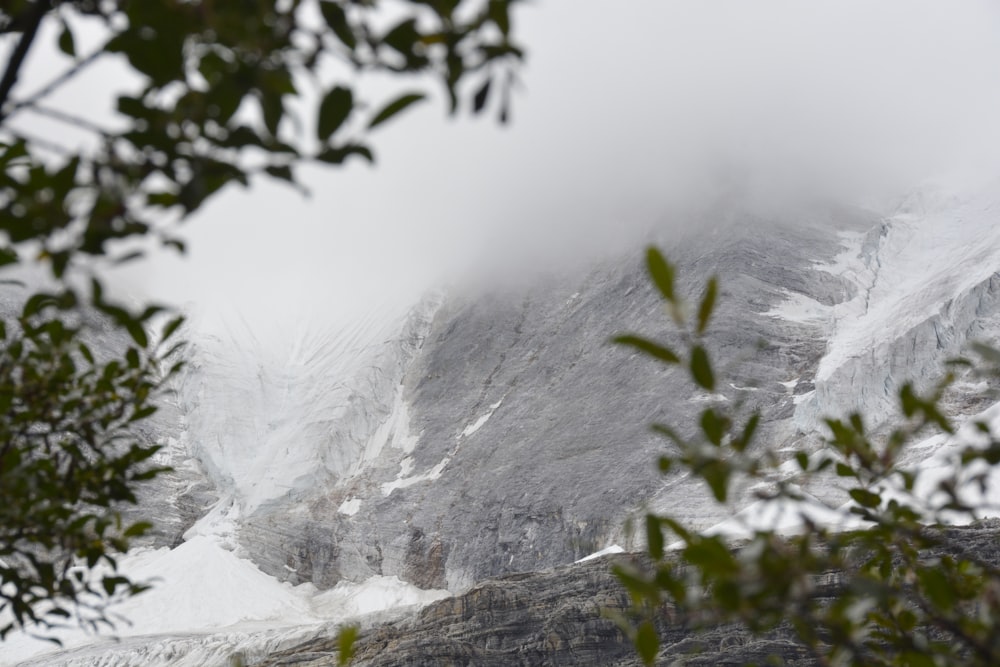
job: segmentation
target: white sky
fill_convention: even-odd
[[[124,281],[160,299],[197,304],[207,322],[239,312],[252,328],[266,329],[282,319],[323,312],[321,319],[344,319],[376,298],[412,295],[443,276],[457,276],[470,265],[538,262],[607,245],[624,228],[644,225],[665,216],[671,204],[718,174],[740,174],[762,189],[819,188],[853,194],[902,190],[928,177],[956,171],[1000,175],[1000,4],[986,0],[537,0],[516,10],[514,27],[529,53],[510,126],[500,129],[490,118],[446,120],[442,104],[426,104],[394,121],[374,137],[379,161],[373,169],[358,161],[345,168],[301,172],[314,194],[307,200],[288,188],[261,184],[249,191],[229,190],[184,227],[191,251],[184,259],[159,258],[133,267]],[[85,87],[69,94],[87,98]]]

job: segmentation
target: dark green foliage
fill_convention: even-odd
[[[0,609],[6,618],[0,628],[1,638],[20,625],[50,626],[73,617],[93,626],[108,622],[103,607],[115,599],[141,591],[145,586],[117,573],[115,556],[126,551],[132,538],[139,537],[151,527],[146,521],[123,525],[119,511],[123,504],[136,503],[135,486],[165,470],[152,460],[160,446],[137,437],[131,425],[154,414],[162,383],[180,368],[163,349],[180,321],[169,322],[156,347],[150,347],[145,333],[119,358],[98,360],[85,341],[99,333],[77,322],[77,295],[70,291],[36,294],[27,300],[19,318],[4,324],[0,346],[0,482]]]
[[[788,630],[821,665],[1000,665],[1000,568],[966,550],[960,532],[943,526],[946,521],[976,519],[978,503],[967,491],[987,485],[986,469],[1000,461],[1000,443],[987,424],[977,424],[981,442],[960,446],[951,472],[935,476],[899,463],[913,439],[937,432],[955,433],[950,421],[940,410],[940,398],[954,377],[948,372],[932,393],[923,396],[908,384],[899,391],[900,413],[896,428],[882,437],[869,432],[863,414],[828,420],[825,446],[817,451],[788,454],[755,439],[760,413],[743,411],[738,402],[723,402],[701,412],[697,437],[687,441],[673,428],[659,423],[652,428],[672,441],[671,450],[660,458],[660,471],[687,474],[702,481],[718,503],[726,503],[734,484],[759,490],[754,494],[762,503],[777,503],[800,516],[802,532],[784,536],[771,529],[754,527],[740,544],[687,529],[672,517],[650,514],[646,519],[647,551],[653,562],[651,568],[618,568],[616,572],[633,600],[635,621],[625,623],[643,662],[654,664],[658,650],[650,619],[668,613],[671,623],[685,623],[694,631],[736,623],[755,633]],[[682,352],[629,333],[613,339],[661,361],[688,368],[694,391],[711,392],[716,382],[706,332],[718,292],[714,278],[708,283],[693,325],[687,325],[685,305],[674,289],[675,269],[656,249],[650,249],[647,260],[651,278],[678,327]],[[800,491],[809,479],[822,475],[836,475],[851,501],[845,505],[827,504]],[[998,351],[980,344],[978,364],[960,360],[952,366],[982,372],[1000,358]],[[839,530],[813,520],[811,510],[840,516]]]
[[[378,112],[374,116],[368,125],[369,129],[375,128],[390,119],[410,106],[422,100],[425,96],[421,93],[407,93],[391,101]]]
[[[151,462],[157,446],[137,438],[135,426],[155,413],[159,386],[177,367],[162,364],[177,350],[158,347],[175,333],[181,321],[174,319],[151,341],[150,325],[159,307],[127,308],[106,298],[93,267],[135,260],[155,241],[183,252],[185,246],[170,230],[231,184],[246,186],[261,175],[299,187],[296,167],[306,163],[341,165],[352,155],[375,161],[366,135],[424,98],[427,84],[443,84],[453,113],[462,99],[477,114],[485,108],[489,90],[502,87],[499,120],[507,120],[510,89],[523,51],[512,41],[510,8],[517,0],[105,0],[11,0],[0,7],[0,43],[8,57],[0,76],[0,266],[28,263],[47,265],[58,291],[28,295],[22,316],[0,319],[0,570],[0,614],[9,611],[13,620],[0,628],[0,638],[14,628],[49,623],[75,614],[85,623],[105,623],[104,603],[143,588],[116,573],[114,554],[127,550],[129,538],[143,534],[147,524],[121,525],[116,507],[135,501],[136,487],[162,470]],[[139,84],[115,100],[116,122],[106,124],[49,106],[49,96],[81,72],[113,54],[129,67]],[[27,55],[41,35],[67,56],[66,70],[48,82],[19,82]],[[76,149],[30,133],[31,118],[38,113],[92,136],[91,148]],[[370,73],[399,74],[407,93],[389,92],[385,100],[360,100],[355,84]],[[83,18],[104,26],[103,43],[83,54],[73,32]],[[97,313],[112,329],[96,346],[80,323]],[[398,22],[386,30],[384,9],[390,5]],[[315,102],[312,109],[291,106],[295,99]]]
[[[192,2],[173,0],[118,0],[104,3],[78,0],[60,3],[16,3],[0,11],[0,39],[29,46],[35,37],[25,27],[50,20],[60,25],[57,42],[64,53],[78,56],[70,27],[80,15],[96,16],[106,24],[108,37],[102,47],[68,68],[70,74],[111,53],[121,55],[143,83],[138,91],[119,98],[117,108],[125,123],[115,132],[66,112],[62,121],[99,135],[101,149],[80,155],[15,131],[7,120],[35,113],[41,100],[17,95],[17,62],[8,63],[11,85],[0,86],[0,197],[5,209],[0,228],[8,238],[0,247],[38,240],[59,275],[77,254],[102,255],[112,253],[112,242],[155,234],[167,243],[173,239],[162,231],[163,208],[181,218],[201,208],[213,194],[231,184],[247,185],[259,174],[295,184],[294,164],[312,161],[339,165],[350,154],[373,158],[363,132],[379,126],[427,96],[419,89],[389,95],[362,121],[360,113],[373,105],[354,94],[357,74],[378,71],[410,75],[407,88],[437,79],[448,92],[452,112],[458,109],[467,79],[477,82],[467,96],[469,108],[479,113],[486,105],[488,91],[501,85],[505,91],[499,115],[506,119],[514,69],[523,52],[511,41],[509,8],[516,0],[408,1],[398,3],[404,17],[387,31],[376,28],[387,2],[336,0],[219,0]],[[293,126],[287,101],[304,93],[307,86],[314,86],[318,102],[310,119],[319,145]],[[316,30],[304,17],[318,8],[329,30]],[[66,154],[63,159],[39,158],[37,150],[42,147]]]

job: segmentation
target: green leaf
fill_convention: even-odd
[[[611,343],[633,347],[644,353],[660,360],[668,364],[676,364],[680,363],[680,358],[671,350],[655,342],[639,336],[631,334],[623,334],[615,337],[611,339]]]
[[[651,246],[647,248],[647,269],[654,283],[664,298],[671,303],[676,303],[674,290],[675,272],[674,267],[670,264],[656,247]]]
[[[906,383],[899,391],[901,406],[903,412],[906,417],[912,417],[920,407],[920,402],[913,389],[911,383]]]
[[[347,19],[346,13],[338,3],[324,0],[320,2],[320,9],[325,21],[339,40],[352,51],[357,47],[357,39]]]
[[[475,93],[473,100],[473,113],[480,113],[485,107],[488,97],[492,80],[493,79],[487,79],[483,86]]]
[[[174,237],[163,238],[163,245],[168,247],[172,247],[178,252],[182,254],[186,251],[186,246],[185,242],[178,238]]]
[[[732,552],[722,541],[719,536],[702,536],[687,545],[683,552],[685,560],[694,565],[704,572],[715,575],[737,574],[740,567]]]
[[[146,254],[141,250],[135,250],[130,252],[129,252],[124,255],[114,258],[113,263],[116,265],[122,265],[141,258]]]
[[[871,508],[878,507],[881,501],[881,495],[864,489],[856,488],[850,490],[849,493],[850,497],[862,507]]]
[[[748,420],[743,432],[739,437],[734,439],[731,446],[738,452],[743,452],[750,445],[760,421],[760,412],[755,412]]]
[[[67,55],[74,58],[76,57],[75,41],[71,30],[68,24],[64,21],[62,21],[62,30],[58,39],[58,46],[61,51]]]
[[[647,513],[646,518],[646,527],[648,551],[651,557],[658,560],[662,558],[664,553],[664,539],[659,520],[656,516]]]
[[[184,75],[184,42],[187,35],[182,22],[178,21],[179,16],[168,14],[157,18],[157,22],[141,23],[133,29],[120,32],[109,40],[105,48],[106,52],[123,54],[135,70],[148,76],[156,87],[162,87]],[[146,2],[135,5],[164,6],[160,3]]]
[[[145,348],[148,346],[148,337],[141,323],[135,320],[130,320],[124,323],[125,327],[132,338],[140,347]]]
[[[385,106],[377,113],[369,123],[368,128],[372,129],[382,124],[410,106],[424,99],[425,95],[421,93],[408,93],[402,95]]]
[[[655,581],[651,581],[641,572],[632,567],[617,564],[612,567],[612,571],[626,589],[635,604],[639,605],[645,600],[657,603],[661,599],[660,591]]]
[[[684,448],[687,446],[685,440],[673,429],[665,424],[659,423],[655,423],[650,426],[652,431],[666,437],[678,445],[679,447]]]
[[[340,629],[337,636],[338,652],[338,665],[342,667],[348,665],[354,654],[354,645],[358,636],[358,627],[352,625]]]
[[[956,601],[956,592],[946,576],[939,568],[933,567],[919,568],[917,573],[918,579],[924,592],[937,609],[943,612],[950,612]]]
[[[659,641],[657,633],[652,623],[648,620],[640,624],[637,630],[635,641],[635,645],[640,657],[645,665],[653,665],[659,648]]]
[[[19,259],[17,251],[13,248],[8,246],[2,246],[0,249],[0,266],[4,266],[9,264],[16,263]]]
[[[510,33],[510,23],[508,7],[508,0],[490,0],[488,8],[488,14],[490,19],[505,37]]]
[[[294,176],[291,167],[288,165],[270,165],[265,168],[265,172],[269,175],[275,178],[292,183],[294,183]]]
[[[141,521],[133,524],[126,529],[123,534],[124,537],[138,537],[147,533],[154,526],[149,522]]]
[[[175,333],[185,320],[183,316],[178,316],[167,323],[164,327],[161,336],[161,342],[164,342],[168,339]]]
[[[317,138],[322,142],[326,142],[342,125],[351,113],[353,106],[353,94],[351,90],[337,85],[325,95],[320,105],[317,129]]]
[[[131,422],[139,421],[153,415],[158,410],[157,406],[149,405],[135,411],[129,420]]]
[[[710,408],[703,411],[700,421],[702,432],[711,443],[716,446],[720,446],[727,426],[727,419],[717,414],[715,410]]]
[[[277,137],[280,124],[284,114],[284,105],[281,96],[277,95],[261,95],[259,101],[264,121],[266,127],[271,136]]]
[[[692,349],[690,365],[690,370],[693,378],[698,385],[708,391],[713,391],[715,387],[715,382],[711,366],[707,352],[702,346],[698,345]]]
[[[689,531],[681,524],[677,521],[668,517],[660,517],[660,523],[667,526],[672,531],[682,540],[689,543],[693,538],[693,534]]]
[[[370,149],[366,146],[359,144],[347,144],[337,147],[329,147],[320,152],[316,157],[317,160],[328,164],[342,164],[350,155],[357,155],[366,159],[369,163],[374,162],[374,156]]]
[[[382,39],[383,43],[408,58],[414,54],[414,47],[421,36],[419,32],[416,28],[416,19],[409,18],[404,20],[391,29]]]
[[[732,470],[726,461],[712,460],[702,465],[696,472],[705,480],[717,502],[724,503],[728,495],[728,483]]]
[[[704,333],[714,308],[717,295],[717,291],[718,285],[717,278],[713,276],[707,283],[706,290],[699,307],[697,331],[699,335]]]

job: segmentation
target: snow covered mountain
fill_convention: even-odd
[[[121,642],[69,633],[65,653],[22,637],[3,644],[1,664],[146,665],[219,665],[238,652],[249,665],[281,649],[326,635],[347,618],[365,617],[365,627],[412,612],[414,606],[467,590],[487,578],[566,565],[616,544],[628,550],[641,546],[626,529],[626,520],[649,507],[679,515],[704,528],[720,525],[752,501],[745,496],[720,509],[693,480],[656,473],[653,463],[664,443],[646,428],[655,419],[693,430],[699,403],[687,394],[682,376],[606,343],[610,335],[626,329],[669,338],[669,324],[635,253],[540,277],[529,286],[447,291],[406,309],[379,306],[344,330],[305,330],[284,350],[258,344],[250,334],[193,341],[190,366],[153,428],[175,473],[154,483],[142,508],[160,522],[154,541],[125,560],[135,576],[161,579],[153,591],[122,605]],[[679,266],[683,290],[697,294],[708,275],[719,274],[723,292],[710,341],[729,378],[713,400],[744,400],[764,413],[760,437],[790,448],[815,448],[821,416],[859,409],[884,420],[892,414],[894,391],[908,378],[927,383],[971,340],[1000,341],[1000,188],[965,194],[926,188],[882,212],[813,203],[766,211],[741,202],[720,204],[653,238]],[[966,415],[987,408],[958,392],[949,407]],[[835,499],[836,488],[811,489]]]

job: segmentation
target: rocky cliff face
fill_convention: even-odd
[[[373,575],[396,575],[421,587],[461,590],[486,577],[564,565],[612,543],[630,542],[622,527],[629,515],[644,505],[671,506],[705,526],[723,519],[726,514],[699,501],[700,489],[688,489],[683,480],[662,479],[651,466],[663,444],[648,432],[649,421],[670,418],[683,426],[698,405],[689,398],[683,378],[609,345],[608,338],[621,329],[663,333],[669,329],[637,254],[569,275],[553,275],[528,289],[452,295],[418,334],[419,347],[397,354],[412,361],[379,366],[378,382],[358,388],[350,400],[371,411],[372,419],[352,422],[352,438],[368,442],[353,454],[362,460],[347,474],[326,474],[252,510],[239,522],[240,545],[267,573],[327,587],[342,579],[358,581]],[[740,398],[765,409],[767,438],[793,438],[796,396],[807,391],[825,345],[815,324],[786,321],[769,313],[795,289],[832,306],[848,297],[855,287],[839,277],[813,269],[819,257],[831,261],[843,244],[830,219],[765,221],[730,216],[707,233],[667,243],[689,290],[695,293],[710,274],[719,274],[725,288],[712,339],[723,360],[737,368],[733,383],[720,389],[719,401]],[[841,211],[836,224],[863,229],[875,222],[861,211]],[[326,447],[341,446],[335,437]]]
[[[563,665],[597,665],[637,667],[641,664],[629,639],[608,616],[609,612],[628,613],[629,597],[610,572],[612,563],[634,563],[640,556],[622,555],[539,572],[508,576],[483,582],[461,595],[431,604],[412,617],[384,624],[362,632],[355,646],[357,655],[352,664],[362,667],[397,667],[411,665],[504,667],[510,665],[552,666]],[[821,664],[796,642],[788,628],[780,627],[763,636],[755,636],[736,626],[705,627],[696,631],[673,617],[668,606],[658,618],[657,628],[662,644],[655,664],[714,667],[724,665],[773,664],[776,657],[790,667]],[[337,664],[337,645],[334,639],[320,637],[284,651],[275,652],[257,664],[263,667],[331,667]],[[1000,563],[998,522],[953,529],[963,547],[986,563]],[[834,572],[816,590],[821,600],[836,600],[838,580]]]
[[[522,645],[522,664],[558,664],[574,650],[601,645],[603,665],[630,659],[616,631],[589,616],[601,600],[620,596],[603,566],[589,565],[535,579],[519,575],[563,566],[611,544],[641,548],[624,526],[648,507],[705,528],[724,522],[753,499],[737,496],[727,508],[707,501],[706,491],[683,476],[660,476],[653,464],[666,444],[648,430],[649,422],[664,421],[691,432],[704,401],[690,395],[683,375],[607,343],[615,332],[634,331],[670,340],[671,325],[645,274],[639,251],[583,268],[554,272],[525,286],[453,291],[404,312],[377,309],[345,330],[306,332],[286,350],[266,350],[252,341],[196,340],[190,368],[152,435],[167,443],[163,458],[178,470],[151,487],[145,507],[161,524],[154,546],[169,547],[197,539],[241,563],[251,561],[261,577],[320,590],[383,576],[425,589],[471,594],[430,607],[402,635],[398,625],[370,634],[365,664],[421,664],[376,662],[387,651],[418,657],[435,633],[451,639],[434,649],[445,663],[500,664]],[[908,199],[888,218],[859,209],[817,205],[755,215],[738,206],[720,207],[691,220],[690,231],[653,237],[679,267],[682,291],[696,299],[706,278],[716,273],[723,288],[709,343],[727,378],[711,401],[740,401],[763,412],[760,439],[806,451],[819,445],[820,416],[862,408],[877,420],[891,415],[893,392],[906,378],[928,383],[969,340],[1000,338],[1000,230],[990,213],[993,199],[925,197]],[[981,410],[960,388],[950,400],[958,412]],[[836,501],[836,486],[819,484],[810,492]],[[494,637],[485,629],[492,624],[511,629],[510,638]],[[473,655],[468,637],[479,637],[491,647]],[[247,612],[246,619],[273,624],[276,619]]]

